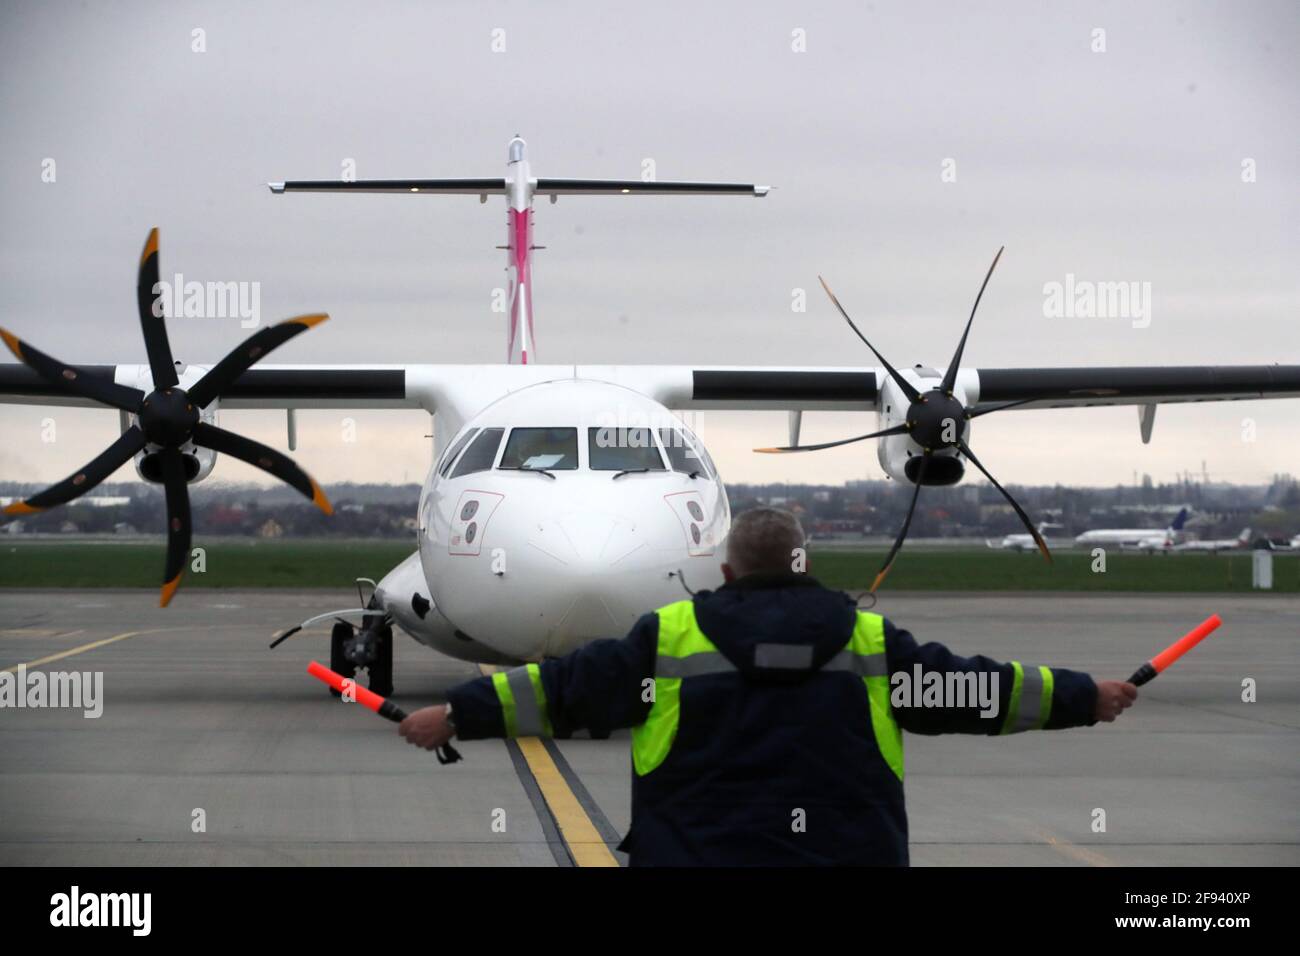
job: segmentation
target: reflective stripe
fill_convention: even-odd
[[[497,672],[492,675],[493,685],[502,708],[505,733],[507,737],[518,737],[515,699],[508,681],[507,676],[504,672]]]
[[[1013,683],[1001,732],[1004,735],[1010,733],[1016,721],[1019,710],[1023,677],[1023,668],[1019,661],[1012,661],[1011,665],[1013,669]]]
[[[873,733],[881,756],[901,782],[904,776],[904,751],[901,731],[893,714],[889,700],[889,678],[886,666],[880,666],[885,660],[884,617],[860,610],[848,650],[856,657],[862,658],[873,672],[862,677],[868,695]],[[874,658],[878,663],[872,664]]]
[[[766,643],[756,645],[754,649],[754,666],[758,668],[770,669],[809,670],[813,664],[813,645],[799,645]]]
[[[508,737],[521,737],[545,735],[550,736],[552,731],[546,710],[545,695],[541,680],[540,669],[535,662],[509,670],[503,675],[513,702],[513,713],[514,725],[513,732],[507,722]],[[499,698],[501,693],[498,687]]]
[[[1009,734],[1044,728],[1050,716],[1054,679],[1051,669],[1044,666],[1024,667],[1019,661],[1012,661],[1013,675],[1013,685],[1001,734]]]
[[[821,668],[827,671],[847,671],[862,677],[873,676],[871,677],[887,676],[888,672],[886,658],[883,652],[871,654],[862,654],[842,649]]]
[[[1042,677],[1042,688],[1039,721],[1034,729],[1043,729],[1050,718],[1054,687],[1054,677],[1053,672],[1049,667],[1039,666]]]
[[[736,670],[735,665],[719,652],[714,651],[693,654],[686,657],[669,656],[661,654],[656,658],[655,673],[656,678],[679,678],[731,672]]]
[[[1033,728],[1037,723],[1041,702],[1042,676],[1036,667],[1022,668],[1023,674],[1018,712],[1011,733],[1022,732]]]

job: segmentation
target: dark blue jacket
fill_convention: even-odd
[[[642,777],[633,776],[631,829],[622,845],[634,865],[908,864],[907,826],[902,783],[881,756],[873,734],[868,700],[860,676],[816,669],[847,645],[856,620],[856,603],[844,593],[827,589],[806,575],[752,575],[693,597],[699,628],[736,667],[736,672],[692,678],[682,682],[681,724],[669,755],[659,767]],[[644,688],[654,675],[659,621],[655,612],[642,617],[623,640],[597,640],[564,657],[540,664],[548,714],[556,735],[584,728],[599,732],[641,725],[651,709]],[[886,657],[893,688],[921,673],[998,675],[997,717],[982,716],[978,703],[964,707],[912,706],[899,694],[890,707],[901,729],[920,734],[962,733],[995,735],[1003,731],[1013,685],[1013,666],[982,657],[961,658],[936,642],[919,645],[909,633],[885,621]],[[456,686],[448,695],[460,738],[471,739],[505,736],[502,708],[489,677]],[[1044,730],[1092,724],[1097,688],[1087,674],[1054,668],[1052,702]],[[753,667],[755,644],[811,644],[814,670],[772,671]]]

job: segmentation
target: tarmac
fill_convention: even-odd
[[[397,737],[395,726],[352,704],[338,702],[304,672],[310,659],[328,660],[328,629],[315,627],[268,651],[271,635],[315,613],[353,605],[355,594],[324,591],[226,591],[183,588],[168,610],[156,608],[156,590],[0,591],[0,670],[102,673],[102,716],[87,719],[81,709],[0,707],[0,865],[379,865],[498,866],[613,865],[626,861],[613,849],[629,824],[630,758],[626,731],[606,740],[458,742],[464,761],[447,767]],[[1300,865],[1300,599],[1265,595],[884,594],[878,609],[920,640],[940,640],[958,653],[1049,664],[1119,679],[1214,611],[1225,619],[1223,628],[1141,692],[1137,705],[1112,725],[1001,737],[906,737],[907,787],[913,865],[1071,866]],[[448,687],[480,675],[478,666],[441,657],[399,633],[395,648],[395,701],[408,710],[439,700]],[[1243,701],[1243,685],[1253,685],[1255,701]]]

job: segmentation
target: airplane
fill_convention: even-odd
[[[991,549],[1011,550],[1023,552],[1037,550],[1037,544],[1034,536],[1026,533],[1015,533],[1004,536],[999,542],[992,539],[986,539],[986,546]],[[1035,527],[1039,535],[1045,542],[1051,542],[1050,532],[1063,530],[1063,525],[1042,521]]]
[[[1167,553],[1184,540],[1183,530],[1187,516],[1187,509],[1183,507],[1169,527],[1159,534],[1150,534],[1140,539],[1135,543],[1121,543],[1121,550],[1137,550],[1148,554],[1157,553]]]
[[[1096,529],[1084,532],[1074,538],[1075,544],[1080,546],[1097,545],[1115,545],[1132,548],[1151,547],[1164,547],[1164,542],[1181,531],[1188,515],[1188,509],[1183,507],[1171,523],[1162,533],[1150,528],[1134,529]]]
[[[89,491],[131,459],[142,479],[165,486],[168,542],[160,604],[169,604],[186,566],[191,540],[187,486],[210,475],[218,454],[231,454],[292,485],[325,512],[331,507],[319,485],[282,453],[217,425],[220,410],[294,409],[421,409],[435,418],[434,457],[418,502],[416,550],[373,585],[362,607],[327,612],[298,626],[339,617],[331,635],[331,665],[347,677],[366,669],[373,691],[391,693],[393,625],[434,650],[474,663],[509,664],[561,655],[593,639],[624,634],[638,616],[698,589],[717,587],[731,516],[725,486],[704,445],[678,414],[715,408],[789,411],[789,444],[766,452],[801,453],[878,438],[877,459],[887,476],[914,487],[908,515],[871,588],[879,587],[905,541],[922,485],[955,485],[973,465],[1011,504],[1045,557],[1051,554],[1023,510],[969,447],[973,419],[997,411],[1137,404],[1143,439],[1149,442],[1155,407],[1163,403],[1299,397],[1300,365],[1053,368],[978,368],[962,366],[962,352],[1000,250],[979,291],[955,353],[944,371],[922,364],[900,369],[885,360],[822,280],[834,307],[880,364],[851,367],[539,364],[532,295],[533,203],[537,197],[647,195],[767,195],[768,187],[750,184],[535,178],[522,138],[508,145],[505,177],[457,180],[288,181],[268,184],[274,195],[316,192],[504,196],[507,204],[507,259],[510,281],[504,364],[261,365],[268,352],[324,320],[318,312],[264,328],[212,366],[174,362],[159,294],[157,231],[151,233],[139,266],[136,300],[149,364],[71,365],[52,358],[6,330],[0,336],[23,364],[0,365],[0,402],[118,408],[122,434],[107,450],[67,479],[4,510],[12,516],[66,503]],[[816,445],[798,444],[803,412],[875,412],[878,425],[871,433]]]
[[[1195,540],[1183,542],[1174,546],[1173,550],[1177,552],[1209,552],[1213,554],[1226,550],[1238,550],[1248,548],[1250,541],[1251,529],[1247,527],[1241,531],[1237,538],[1233,539],[1201,540]]]

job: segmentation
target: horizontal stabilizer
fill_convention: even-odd
[[[365,194],[388,193],[416,193],[473,195],[502,194],[506,193],[506,180],[502,178],[490,179],[434,179],[342,181],[338,180],[310,181],[291,181],[267,184],[273,193],[296,192],[332,192]]]
[[[751,184],[692,182],[670,182],[579,179],[563,179],[543,178],[537,180],[535,193],[549,195],[685,194],[720,195],[747,195],[761,197],[768,193],[770,187]]]

